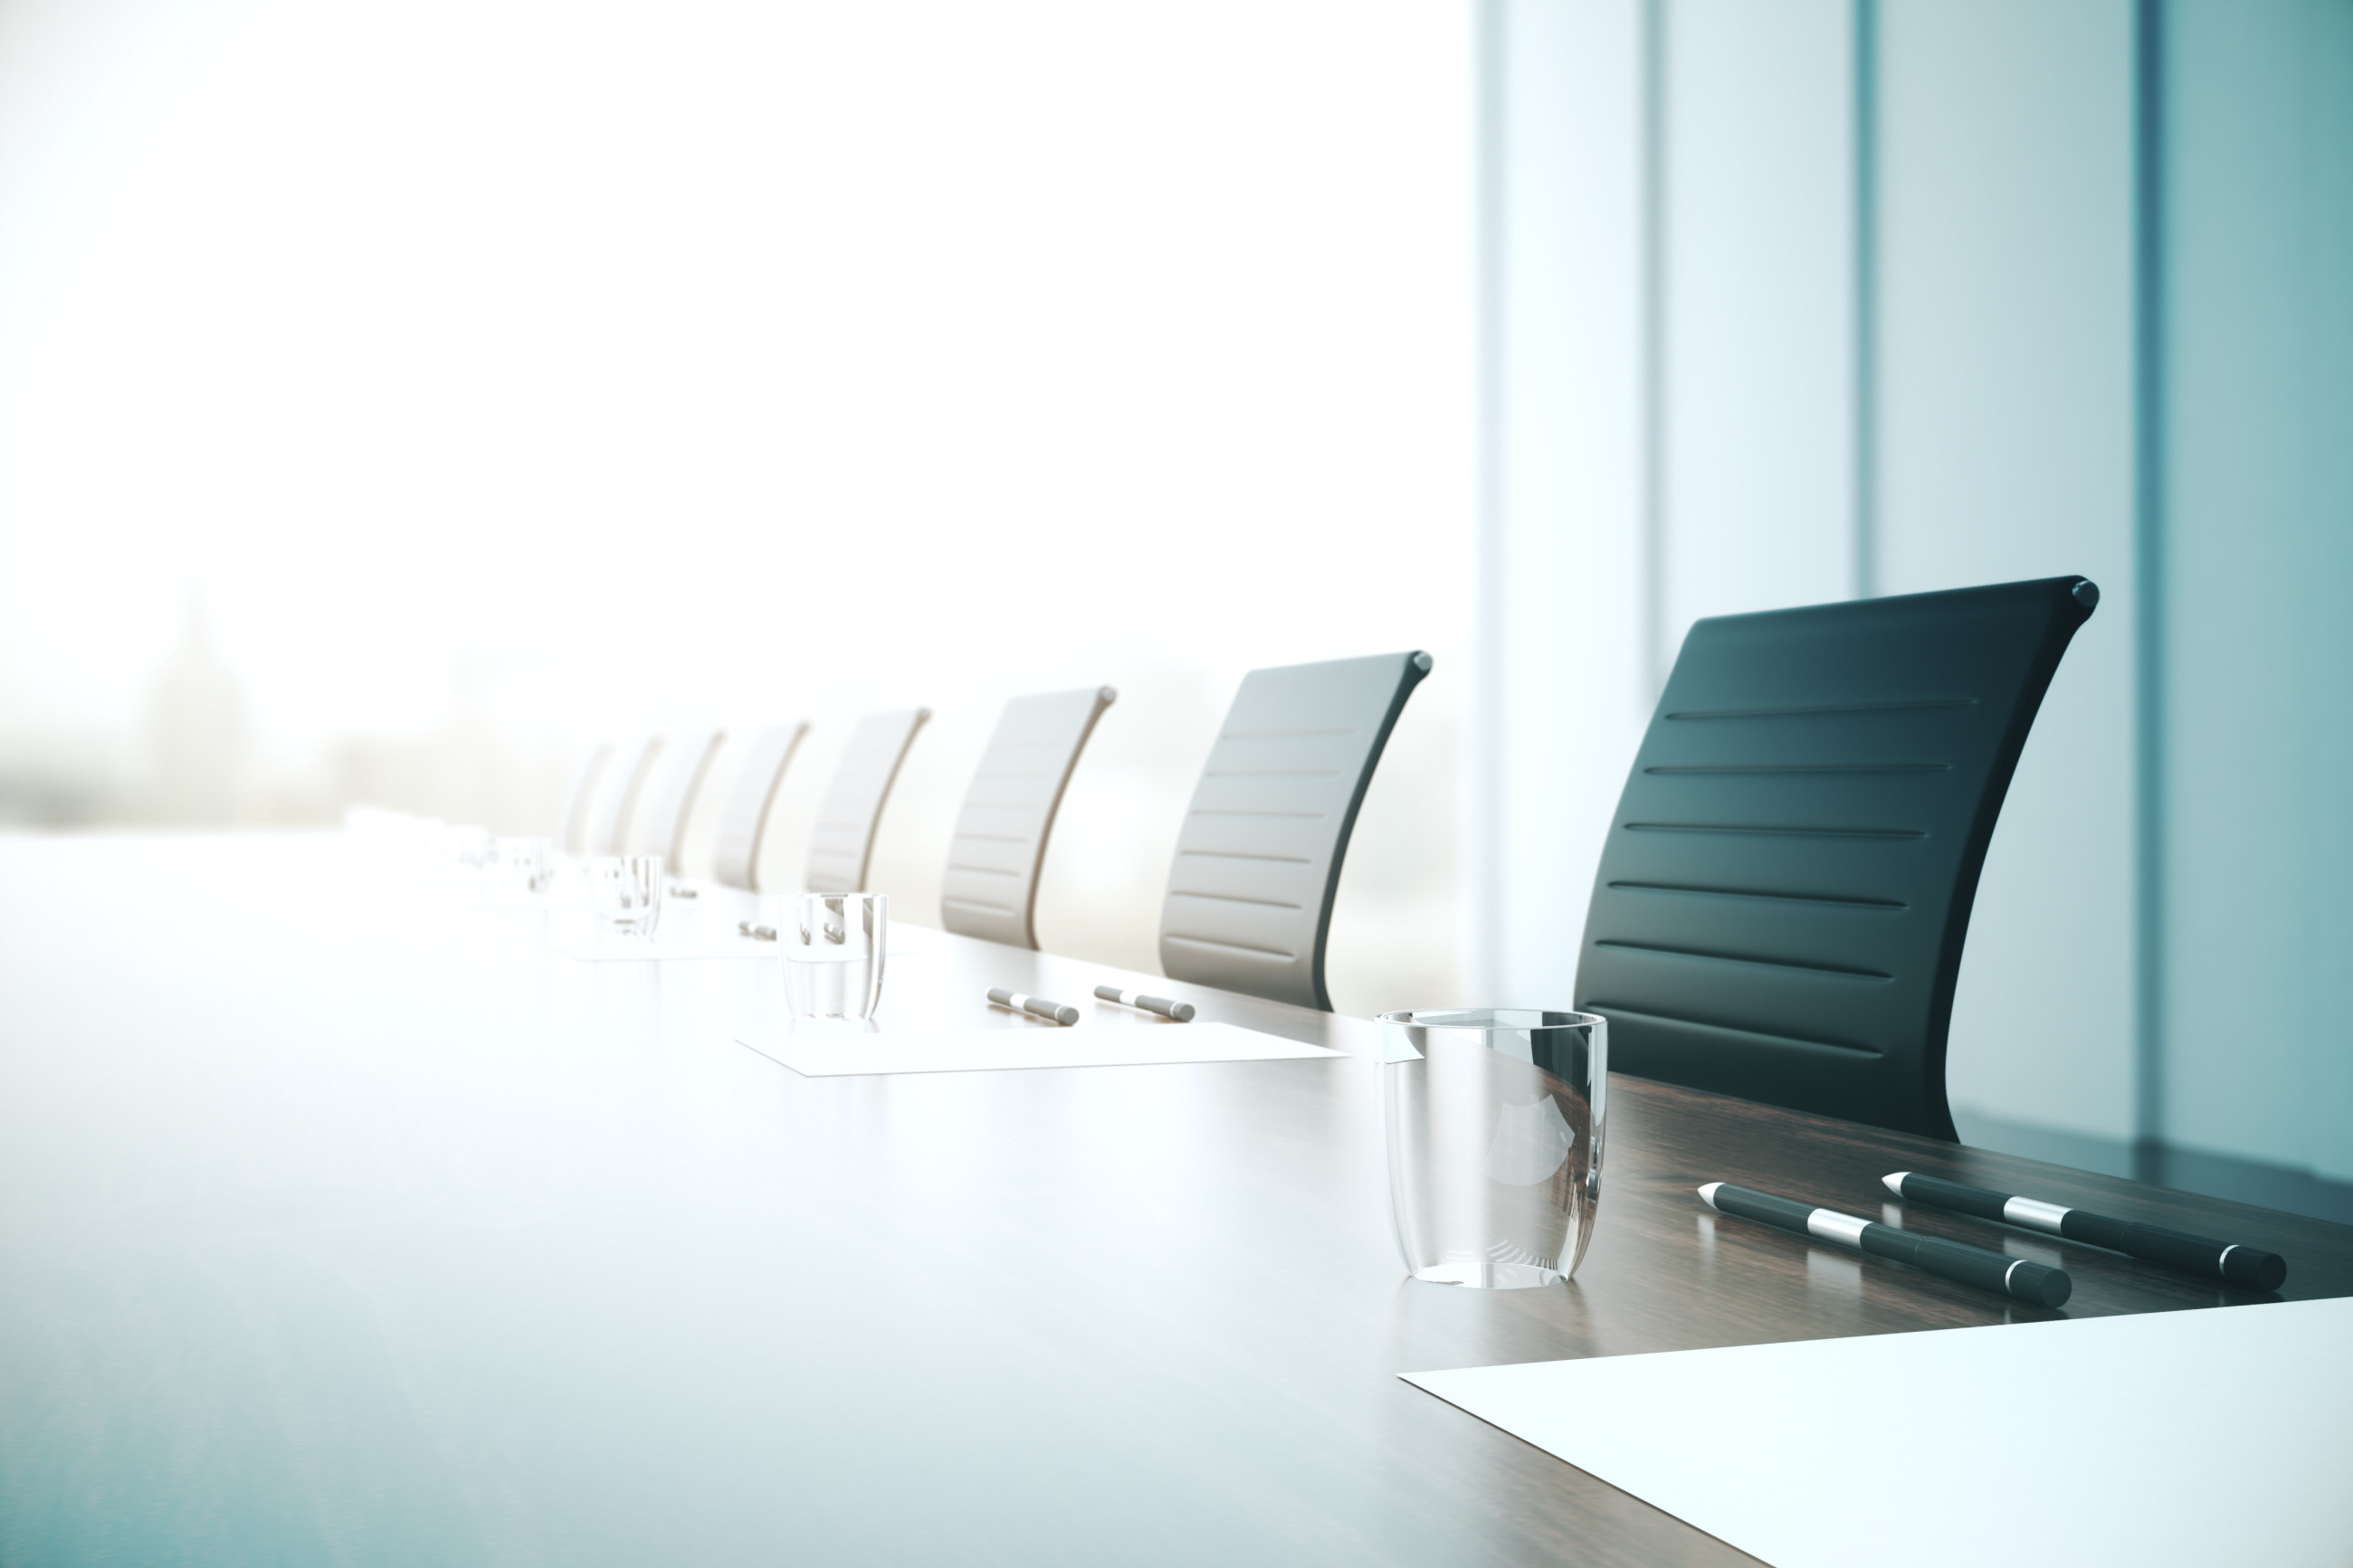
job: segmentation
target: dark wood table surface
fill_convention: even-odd
[[[1875,1216],[1885,1171],[1920,1169],[2272,1248],[2290,1259],[2289,1298],[2353,1294],[2353,1229],[1619,1077],[1614,1079],[1597,1237],[1575,1281],[1539,1290],[1478,1292],[1404,1279],[1388,1226],[1376,1069],[1364,1058],[806,1080],[735,1039],[784,1018],[772,963],[579,964],[549,951],[549,915],[481,908],[469,888],[403,876],[328,837],[0,838],[0,1563],[1729,1563],[1749,1558],[1398,1380],[1401,1371],[2026,1321],[2053,1314],[1706,1212],[1692,1189],[1724,1178]],[[925,932],[887,976],[884,1026],[1016,1026],[980,1000],[993,984],[1089,1005],[1093,1024],[1159,1026],[1086,1001],[1104,967]],[[2065,1264],[2077,1282],[2066,1316],[2246,1305],[2253,1299],[2116,1256],[1912,1207],[1905,1226]],[[1155,981],[1215,1018],[1362,1053],[1375,1026]]]

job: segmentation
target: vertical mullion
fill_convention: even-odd
[[[1666,272],[1665,156],[1666,77],[1664,0],[1641,0],[1641,647],[1646,701],[1655,702],[1662,692],[1667,673],[1666,623]]]
[[[1878,529],[1878,224],[1879,63],[1877,0],[1852,0],[1852,134],[1853,399],[1852,593],[1858,598],[1873,597],[1879,592]]]
[[[2166,1114],[2164,1058],[2165,830],[2166,577],[2165,571],[2166,277],[2165,0],[2136,0],[2133,19],[2134,555],[2136,673],[2135,1176],[2146,1181],[2162,1179]]]
[[[1469,848],[1469,937],[1462,953],[1464,977],[1474,994],[1492,994],[1504,979],[1494,956],[1504,921],[1504,837],[1508,793],[1504,733],[1508,705],[1505,686],[1511,630],[1505,585],[1508,529],[1506,279],[1508,275],[1508,0],[1479,0],[1474,12],[1476,258],[1477,539],[1474,632],[1477,662],[1465,842]]]

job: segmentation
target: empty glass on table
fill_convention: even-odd
[[[1557,1010],[1477,1009],[1381,1014],[1387,1153],[1397,1237],[1408,1269],[1417,1279],[1487,1288],[1541,1287],[1572,1275],[1590,1238],[1599,1184],[1606,1098],[1607,1023],[1598,1016]]]
[[[487,828],[477,825],[460,825],[446,828],[444,834],[444,848],[448,862],[459,875],[480,874],[491,863],[492,839]]]
[[[492,864],[496,888],[502,897],[518,900],[536,899],[545,894],[553,885],[554,867],[552,843],[544,837],[501,837],[492,843]]]
[[[663,856],[593,857],[586,864],[590,905],[600,936],[652,940],[659,925],[664,891]]]
[[[767,907],[784,964],[786,1003],[795,1020],[870,1020],[879,1004],[887,947],[888,896],[866,893],[813,893],[770,900]]]

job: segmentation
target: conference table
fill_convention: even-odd
[[[1212,1019],[1347,1053],[1302,1060],[806,1079],[741,1041],[787,1025],[774,962],[578,963],[559,952],[563,911],[501,907],[470,879],[405,873],[336,834],[0,837],[0,1562],[11,1563],[1731,1563],[1753,1559],[1398,1379],[1403,1372],[2040,1320],[2058,1314],[1709,1213],[1693,1189],[1724,1179],[1874,1215],[1879,1176],[1907,1167],[2264,1247],[2292,1259],[2287,1298],[2353,1295],[2353,1228],[1615,1075],[1595,1239],[1574,1281],[1534,1290],[1474,1291],[1406,1279],[1388,1222],[1374,1025],[923,930],[891,958],[879,1022],[885,1030],[1036,1026],[986,1005],[990,985],[1082,1004],[1089,1026],[1177,1027],[1089,1000],[1103,982],[1182,996]],[[2073,1273],[2069,1317],[2226,1308],[2264,1300],[2055,1238],[2010,1244]],[[1988,1246],[1986,1226],[1913,1206],[1906,1226]]]

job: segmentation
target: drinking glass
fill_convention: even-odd
[[[1381,1014],[1388,1163],[1397,1237],[1407,1268],[1416,1279],[1486,1288],[1546,1286],[1573,1274],[1590,1238],[1601,1173],[1607,1069],[1607,1023],[1596,1015],[1542,1009],[1475,1009]]]
[[[586,864],[591,906],[601,935],[652,939],[660,917],[663,891],[663,858],[660,855],[592,858]]]
[[[446,841],[448,856],[460,872],[479,873],[492,862],[492,839],[487,828],[473,825],[460,825],[446,829]]]
[[[864,893],[812,893],[776,901],[773,919],[784,963],[786,1004],[795,1019],[870,1020],[879,1003],[886,956],[888,896]]]
[[[536,898],[545,893],[554,882],[554,863],[552,844],[546,838],[525,837],[501,837],[493,842],[493,857],[497,886],[502,894],[517,898]]]

